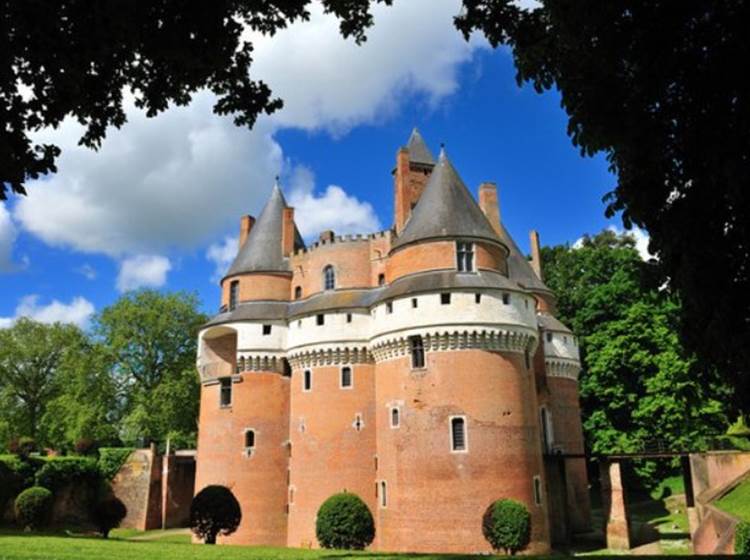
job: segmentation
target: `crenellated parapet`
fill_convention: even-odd
[[[293,369],[321,366],[372,363],[373,359],[369,349],[366,345],[343,346],[336,346],[332,345],[327,347],[317,347],[297,350],[289,353],[289,361]]]
[[[468,330],[461,327],[445,327],[440,329],[414,329],[395,335],[388,335],[376,338],[372,341],[370,348],[376,362],[381,362],[402,357],[407,355],[411,352],[412,337],[420,336],[425,352],[457,351],[473,349],[498,352],[524,353],[528,351],[532,354],[537,344],[537,338],[535,332],[522,328],[501,328],[485,327]]]
[[[577,381],[580,371],[580,363],[576,361],[556,358],[550,358],[546,357],[545,360],[546,375],[549,377],[564,378]]]

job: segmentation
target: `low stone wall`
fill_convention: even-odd
[[[725,486],[750,471],[750,452],[727,451],[725,452],[713,452],[690,455],[692,477],[694,492],[698,501],[705,503],[715,498],[711,494],[717,493]]]
[[[734,539],[735,531],[738,520],[730,515],[717,509],[710,505],[704,505],[704,515],[702,521],[693,536],[693,550],[694,554],[716,555],[717,554],[734,554]]]

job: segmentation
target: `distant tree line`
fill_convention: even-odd
[[[162,442],[171,437],[176,445],[193,445],[197,428],[199,385],[195,365],[197,330],[208,318],[200,312],[197,297],[184,293],[161,294],[155,291],[142,291],[127,295],[102,311],[95,319],[90,333],[68,324],[42,324],[26,318],[19,319],[12,327],[0,330],[0,451],[18,446],[21,440],[28,446],[29,438],[38,446],[63,451],[85,450],[93,446],[141,445],[153,441]]]

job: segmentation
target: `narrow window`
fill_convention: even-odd
[[[457,452],[466,451],[466,436],[465,419],[462,417],[451,417],[451,446],[452,450]]]
[[[301,319],[297,321],[298,328],[300,328],[302,327],[302,321]]]
[[[393,303],[389,301],[390,302],[386,302],[386,312],[387,314],[391,314],[393,311]]]
[[[460,272],[474,272],[474,248],[473,243],[457,242],[456,246],[457,262],[457,270]]]
[[[251,454],[255,447],[255,431],[251,429],[247,429],[245,432],[245,450],[248,455]]]
[[[304,370],[303,375],[303,391],[307,392],[311,391],[312,385],[312,374],[311,370]]]
[[[476,304],[480,304],[481,302],[481,293],[475,293],[475,302]]]
[[[528,309],[529,307],[529,303],[528,299],[526,299],[524,300],[525,308]]]
[[[268,324],[264,324],[262,327],[262,334],[265,336],[270,335],[272,330],[272,325]]]
[[[379,286],[383,286],[385,283],[385,275],[382,273],[378,275],[378,284]]]
[[[291,486],[289,489],[289,501],[288,499],[289,504],[293,504],[294,502],[294,496],[295,490],[294,486]]]
[[[451,294],[449,293],[441,293],[441,304],[443,305],[447,305],[451,303]]]
[[[416,298],[412,298],[411,302],[412,304],[412,308],[417,308],[418,306],[418,299]]]
[[[230,407],[232,402],[232,379],[229,377],[225,377],[220,379],[220,407]]]
[[[334,269],[332,265],[327,265],[323,271],[323,276],[324,290],[333,290],[335,287],[335,274]]]
[[[525,365],[527,370],[531,370],[531,359],[529,350],[526,350],[524,354],[525,360]]]
[[[387,507],[387,486],[385,481],[381,481],[380,484],[380,505],[383,509]]]
[[[553,338],[553,334],[551,332],[547,332],[546,334],[546,338],[547,342],[552,342]]]
[[[239,281],[235,280],[230,283],[229,302],[229,311],[234,310],[236,306],[238,301],[239,289]]]
[[[239,373],[245,370],[245,358],[241,357],[238,361],[235,369],[236,373]]]
[[[352,321],[352,314],[350,313],[349,312],[346,316],[346,321],[347,323],[351,323]]]
[[[411,367],[416,369],[425,367],[425,355],[423,341],[422,337],[418,335],[414,336],[410,336],[409,338],[411,353]]]
[[[534,501],[537,506],[542,506],[542,488],[540,476],[533,476],[533,481]]]
[[[302,296],[302,290],[301,286],[296,286],[294,291],[294,295],[295,299],[300,299]]]
[[[316,323],[319,327],[320,326],[324,325],[325,321],[324,317],[326,317],[322,314],[318,314],[317,316],[316,314]]]
[[[510,304],[510,294],[508,293],[503,293],[502,296],[502,300],[503,304],[508,305]]]
[[[345,366],[341,368],[340,388],[351,388],[353,384],[352,375],[352,370],[350,366]]]
[[[378,457],[376,454],[374,457],[374,468],[377,472],[378,468]],[[377,495],[377,488],[376,490],[376,497]]]
[[[540,418],[542,437],[543,453],[552,453],[553,437],[551,415],[545,406],[540,408]]]
[[[398,407],[391,408],[390,421],[390,428],[398,428],[400,425],[400,411]]]
[[[353,424],[354,427],[357,432],[360,432],[364,426],[363,419],[361,413],[357,413],[356,415],[355,413],[355,420]]]

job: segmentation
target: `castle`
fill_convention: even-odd
[[[369,507],[376,523],[375,551],[489,552],[481,530],[482,515],[493,501],[505,497],[523,502],[532,516],[531,552],[546,552],[551,543],[590,526],[590,512],[578,393],[579,352],[575,335],[555,318],[555,296],[542,281],[538,236],[532,231],[532,261],[526,259],[501,222],[496,185],[481,184],[478,204],[443,151],[436,161],[417,129],[397,153],[394,177],[395,219],[391,229],[366,235],[340,236],[325,230],[317,241],[305,247],[278,183],[257,220],[245,215],[241,220],[238,254],[222,282],[221,311],[200,330],[198,360],[201,384],[196,491],[212,483],[229,487],[242,506],[243,518],[239,530],[219,542],[300,547],[316,546],[315,525],[318,507],[333,494],[344,491],[357,494]]]

